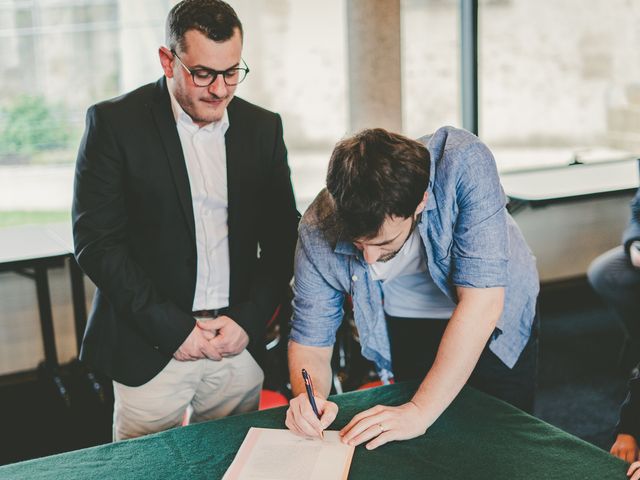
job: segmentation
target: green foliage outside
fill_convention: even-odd
[[[60,106],[50,104],[41,96],[34,96],[22,95],[17,97],[8,105],[0,110],[0,163],[26,163],[32,155],[53,150],[67,148],[71,136],[71,132],[64,109]]]
[[[70,221],[71,213],[66,210],[55,210],[53,211],[0,211],[0,228],[28,224],[56,223],[59,222]]]

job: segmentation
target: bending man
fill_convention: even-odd
[[[393,440],[409,439],[426,432],[467,383],[531,413],[533,406],[537,362],[536,301],[539,288],[535,260],[512,218],[508,214],[493,155],[476,137],[466,131],[446,127],[417,141],[379,129],[366,130],[337,144],[329,164],[326,189],[320,193],[301,221],[295,266],[294,303],[289,360],[294,397],[287,413],[287,427],[303,435],[317,435],[334,420],[338,407],[325,399],[330,390],[331,372],[330,361],[337,328],[342,320],[344,296],[351,296],[363,355],[376,363],[379,369],[392,369],[397,380],[419,379],[423,381],[411,401],[398,407],[378,406],[356,415],[342,431],[343,441],[373,448]],[[322,419],[313,416],[300,376],[300,368],[306,368],[314,379]]]

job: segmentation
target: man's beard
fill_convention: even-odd
[[[385,263],[391,260],[397,256],[397,255],[404,247],[409,238],[412,234],[414,229],[418,222],[418,217],[412,218],[412,223],[407,236],[401,247],[395,251],[382,256],[378,259],[376,263]]]

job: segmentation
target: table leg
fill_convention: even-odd
[[[50,293],[47,271],[47,266],[35,264],[34,268],[41,327],[45,356],[44,367],[45,374],[51,379],[58,393],[62,398],[66,405],[70,407],[70,398],[67,390],[59,375],[58,368],[59,367],[55,341]]]
[[[40,320],[45,357],[45,361],[51,368],[58,368],[58,361],[55,340],[50,293],[47,271],[47,267],[42,265],[37,265],[34,267]]]
[[[73,307],[74,311],[75,327],[77,349],[79,355],[86,326],[87,313],[86,308],[86,300],[84,284],[84,275],[73,256],[69,260],[69,261]]]

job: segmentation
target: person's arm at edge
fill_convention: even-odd
[[[640,437],[640,375],[636,369],[629,381],[629,392],[620,409],[620,418],[616,428],[616,440],[610,449],[610,453],[630,463],[640,459],[638,440]]]

